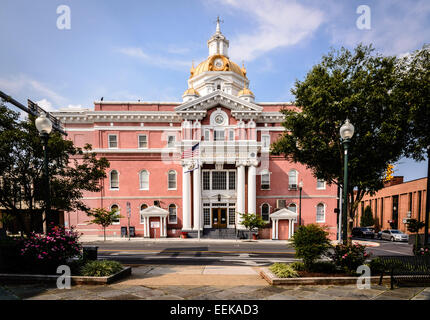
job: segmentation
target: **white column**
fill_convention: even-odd
[[[201,169],[199,165],[199,168],[194,170],[193,173],[193,211],[194,221],[193,230],[198,230],[201,226],[201,178],[200,180],[201,173],[200,175]]]
[[[187,231],[191,229],[191,189],[190,191],[191,185],[190,172],[186,172],[188,171],[188,168],[185,164],[183,167],[183,180],[182,191],[183,195],[182,202],[183,202],[182,209],[182,230],[187,230]]]
[[[145,216],[143,220],[144,226],[143,224],[144,228],[144,237],[147,237],[147,223],[146,218]]]
[[[275,239],[275,220],[272,220],[272,239]]]
[[[278,239],[279,238],[278,233],[279,229],[278,231],[279,225],[279,219],[276,219],[275,222],[275,239]]]
[[[149,217],[145,217],[145,224],[146,236],[149,237],[150,237],[150,230],[149,221]]]
[[[288,226],[289,224],[288,231],[288,239],[292,238],[291,237],[291,219],[288,219]]]
[[[237,195],[236,212],[242,214],[246,213],[245,212],[245,168],[244,164],[239,164],[237,168]],[[239,223],[243,220],[242,219],[241,217],[238,213],[237,220],[237,228],[240,229],[245,229],[245,227]]]
[[[290,220],[292,221],[291,234],[292,237],[294,234],[294,219]]]
[[[164,217],[164,237],[167,237],[167,217]]]
[[[256,214],[256,168],[253,164],[248,167],[248,213],[251,213]]]

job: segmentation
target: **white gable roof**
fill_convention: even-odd
[[[154,217],[164,217],[168,216],[169,212],[168,211],[157,206],[151,206],[147,208],[141,211],[140,210],[141,215],[149,217],[151,216]]]
[[[239,111],[244,111],[260,113],[264,108],[253,103],[246,101],[234,96],[219,90],[218,90],[197,99],[186,102],[174,108],[176,112],[194,111],[205,111],[219,104],[228,108],[232,110]]]
[[[273,219],[296,219],[298,215],[297,213],[292,211],[285,208],[283,208],[279,210],[271,214],[270,213],[270,218]]]

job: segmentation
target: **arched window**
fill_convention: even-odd
[[[119,189],[119,175],[118,171],[114,170],[113,169],[110,173],[110,189],[113,190]]]
[[[139,174],[140,191],[141,190],[149,190],[149,174],[147,170],[142,170]]]
[[[169,218],[168,220],[169,224],[175,224],[177,223],[177,219],[176,206],[175,204],[170,204],[169,207]]]
[[[144,211],[143,210],[149,207],[148,206],[147,204],[142,204],[140,207],[140,211]],[[142,214],[140,216],[140,223],[143,224],[144,222],[144,218]]]
[[[168,189],[171,190],[176,190],[177,188],[177,181],[176,176],[177,178],[176,171],[174,170],[170,170],[168,173]]]
[[[269,219],[270,208],[269,204],[265,203],[264,203],[261,208],[261,216],[264,221],[268,221]]]
[[[297,189],[297,181],[298,175],[297,171],[293,169],[294,170],[290,170],[288,174],[289,178],[289,189],[293,189],[293,190]]]
[[[120,214],[120,209],[118,205],[117,204],[113,204],[110,208],[111,212],[113,210],[115,210],[118,217]],[[119,218],[117,219],[115,219],[112,224],[120,224],[120,222]]]
[[[319,203],[316,208],[316,222],[325,222],[325,205],[321,203]]]
[[[291,203],[291,205],[290,203],[287,209],[296,213],[297,213],[297,205],[295,203]]]

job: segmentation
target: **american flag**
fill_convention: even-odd
[[[199,155],[199,143],[197,143],[197,144],[188,149],[183,151],[182,155],[182,159],[192,158],[200,156]]]

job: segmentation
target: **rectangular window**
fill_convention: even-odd
[[[225,171],[212,171],[212,190],[226,190],[227,188],[227,172]]]
[[[326,188],[326,184],[324,180],[322,179],[318,179],[317,182],[317,189],[320,190],[324,190]]]
[[[210,208],[203,208],[204,220],[204,224],[205,226],[209,226],[210,224]]]
[[[233,129],[229,130],[229,139],[230,141],[234,141],[234,133],[235,133]]]
[[[417,220],[420,221],[421,221],[421,214],[422,198],[421,200],[422,196],[422,191],[418,191],[418,201],[417,216]]]
[[[147,142],[147,135],[139,135],[138,138],[138,148],[143,149],[143,148],[147,148],[148,147]]]
[[[270,188],[270,175],[269,173],[265,173],[261,175],[261,189],[264,190],[269,190]]]
[[[270,147],[270,135],[262,135],[261,139],[262,141],[262,148],[265,149],[269,149]]]
[[[229,171],[229,190],[235,190],[236,188],[236,172],[234,171]]]
[[[229,207],[229,218],[228,222],[229,220],[229,225],[235,225],[235,208],[233,207]]]
[[[214,141],[224,141],[225,139],[225,134],[224,130],[214,130]]]
[[[286,207],[286,200],[282,199],[278,199],[277,202],[277,209],[287,208]]]
[[[168,136],[168,146],[166,147],[170,148],[174,148],[175,146],[175,136]]]
[[[410,191],[408,198],[408,209],[411,214],[412,214],[412,194]]]
[[[204,171],[203,174],[203,190],[210,190],[210,172],[208,171]]]
[[[204,140],[206,141],[210,141],[210,132],[209,130],[205,130],[204,133]]]
[[[108,142],[109,148],[116,148],[118,147],[117,136],[118,135],[108,135]]]

